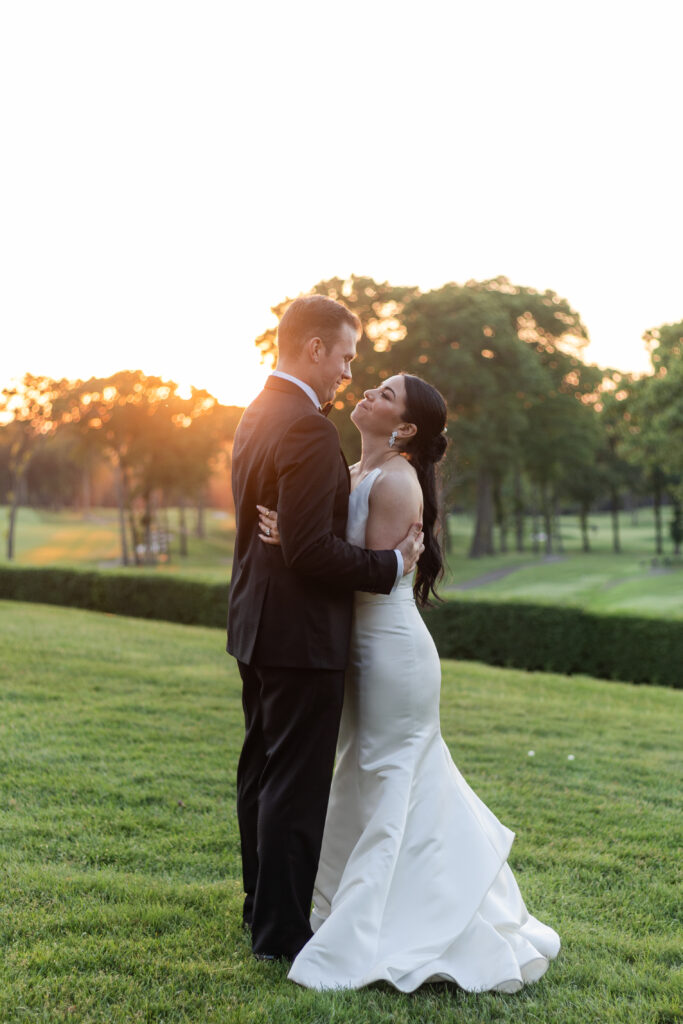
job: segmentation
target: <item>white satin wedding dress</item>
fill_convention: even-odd
[[[457,769],[441,736],[439,716],[440,666],[436,649],[415,605],[409,575],[390,596],[356,593],[352,643],[337,757],[314,896],[313,936],[295,959],[288,978],[311,989],[359,988],[380,979],[410,993],[426,981],[450,980],[465,989],[513,992],[542,976],[561,945],[557,933],[528,914],[507,859],[514,836],[475,795]],[[351,492],[347,540],[363,547],[370,489],[380,470],[373,471]]]

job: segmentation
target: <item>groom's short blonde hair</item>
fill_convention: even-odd
[[[279,353],[286,356],[295,357],[299,355],[306,341],[313,337],[319,337],[328,352],[333,348],[338,338],[340,328],[345,325],[351,326],[360,336],[361,323],[358,317],[342,303],[323,295],[313,294],[297,298],[288,306],[279,323],[277,335],[277,342]]]

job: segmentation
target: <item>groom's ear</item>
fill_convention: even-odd
[[[323,353],[324,347],[322,339],[316,336],[308,339],[303,346],[303,352],[307,354],[311,362],[318,363]]]

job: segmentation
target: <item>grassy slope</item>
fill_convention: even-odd
[[[442,730],[460,768],[481,797],[518,835],[510,860],[530,910],[559,930],[564,950],[541,982],[515,996],[471,995],[440,984],[406,997],[380,985],[360,993],[313,994],[288,984],[284,967],[253,962],[240,925],[239,855],[234,810],[234,773],[242,735],[237,673],[224,654],[222,632],[66,610],[0,602],[0,779],[0,869],[2,877],[0,1019],[4,1022],[255,1022],[464,1022],[668,1024],[683,1019],[672,971],[681,951],[675,916],[680,837],[676,832],[676,803],[680,795],[680,694],[667,690],[445,663],[442,705]]]

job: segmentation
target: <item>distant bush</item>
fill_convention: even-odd
[[[683,688],[683,622],[640,617],[592,614],[576,608],[515,603],[449,601],[426,612],[425,619],[442,657],[482,661],[488,664],[566,674],[585,674],[600,678],[662,685]]]
[[[584,674],[602,678],[683,688],[683,622],[636,617],[595,615],[575,608],[514,603],[449,601],[424,613],[441,657],[481,661],[489,664],[565,674]],[[214,627],[226,627],[228,583],[216,585],[187,580],[180,577],[132,573],[88,572],[54,568],[18,568],[2,566],[0,570],[0,598],[63,605],[130,616]]]
[[[162,620],[179,623],[220,627],[226,627],[229,584],[209,584],[185,579],[181,577],[145,574],[87,571],[53,568],[10,568],[3,565],[0,569],[0,597],[20,601],[54,604],[136,617]]]

